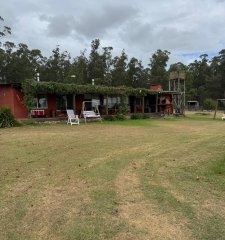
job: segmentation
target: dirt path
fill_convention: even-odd
[[[140,164],[132,163],[125,169],[121,172],[117,178],[115,183],[118,194],[120,199],[119,216],[121,219],[125,219],[131,227],[139,232],[137,236],[132,236],[130,234],[126,234],[126,236],[119,236],[120,239],[137,239],[141,240],[160,239],[180,239],[184,240],[187,239],[191,239],[190,236],[185,228],[185,223],[179,222],[176,218],[175,214],[165,214],[159,213],[156,206],[152,203],[147,201],[144,197],[143,193],[140,189],[140,185],[138,177],[136,172]]]

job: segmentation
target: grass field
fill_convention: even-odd
[[[7,240],[50,239],[81,240],[115,239],[116,240],[179,239],[183,240],[188,239],[225,239],[225,121],[217,120],[213,121],[209,116],[193,115],[185,118],[174,118],[138,120],[82,124],[78,126],[71,126],[64,124],[41,124],[0,130],[0,240]]]

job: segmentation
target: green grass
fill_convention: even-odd
[[[28,125],[18,128],[4,129],[0,131],[0,223],[1,239],[64,239],[68,240],[76,239],[173,239],[224,239],[225,225],[224,195],[225,191],[225,144],[224,121],[214,121],[207,115],[195,115],[191,114],[186,117],[167,117],[159,119],[148,119],[82,124],[78,126],[69,126],[65,124],[46,124]]]

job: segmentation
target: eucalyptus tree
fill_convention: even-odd
[[[112,86],[119,86],[126,85],[127,75],[127,62],[128,58],[126,52],[125,54],[125,50],[122,50],[121,55],[119,56],[114,57],[113,62],[112,60],[113,68],[111,72],[112,76]]]
[[[88,77],[87,79],[88,73],[88,60],[86,56],[85,57],[86,51],[87,50],[85,50],[81,52],[80,55],[73,59],[73,61],[70,67],[69,74],[67,77],[67,82],[69,82],[77,84],[88,84]]]
[[[129,62],[127,66],[127,81],[126,81],[128,86],[135,87],[145,87],[147,83],[146,80],[146,76],[144,73],[144,68],[142,64],[142,62],[137,59],[133,57],[132,57]]]
[[[102,56],[103,66],[104,74],[104,78],[102,82],[102,85],[112,85],[112,76],[111,71],[112,73],[113,64],[112,53],[113,47],[109,47],[111,46],[107,47],[103,47],[103,52],[101,56]]]
[[[100,53],[100,40],[98,39],[96,39],[91,42],[91,51],[89,56],[88,67],[88,79],[90,84],[93,78],[94,79],[99,81],[103,81],[101,80],[104,79],[104,65],[103,58]]]
[[[210,76],[210,68],[209,64],[208,55],[206,54],[200,55],[200,60],[196,60],[192,63],[188,65],[188,69],[191,75],[192,75],[193,85],[193,89],[196,89],[197,91],[197,100],[201,103],[199,104],[203,106],[204,99],[206,98],[207,94],[207,87],[206,89],[207,84],[206,84]]]
[[[219,57],[218,55],[219,61],[219,70],[218,68],[220,76],[219,85],[220,92],[218,97],[220,97],[225,98],[225,49],[222,49],[219,53]]]
[[[168,79],[166,67],[167,67],[167,63],[169,59],[170,52],[166,50],[162,50],[158,49],[152,56],[150,59],[150,65],[149,63],[151,74],[151,83],[154,83],[161,84],[164,89],[167,89],[168,83]]]
[[[36,49],[34,49],[30,50],[26,44],[21,43],[16,46],[14,43],[10,42],[4,42],[1,57],[2,59],[0,67],[1,69],[1,74],[3,74],[4,75],[6,80],[12,82],[22,82],[24,79],[29,78],[34,78],[36,73],[36,71],[35,70],[41,67],[43,63],[43,57],[40,50]]]
[[[47,59],[42,73],[42,77],[41,78],[45,81],[49,81],[64,82],[67,80],[70,73],[70,65],[71,67],[70,59],[71,59],[70,55],[67,51],[61,52],[58,45],[57,47],[56,47],[56,48],[52,50],[52,55]]]
[[[0,38],[6,36],[7,34],[11,34],[11,28],[7,26],[2,26],[0,29]],[[0,23],[3,22],[4,22],[4,20],[0,15]],[[0,40],[0,48],[2,44]]]

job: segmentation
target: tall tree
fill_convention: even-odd
[[[11,28],[7,26],[3,26],[0,30],[0,38],[8,34],[11,34]],[[0,15],[0,23],[4,21],[4,20]],[[2,44],[0,40],[0,48]]]
[[[100,53],[99,54],[100,48],[100,40],[98,39],[96,39],[91,42],[91,51],[89,56],[88,71],[88,77],[90,84],[92,80],[93,79],[102,81],[100,80],[104,79],[104,66],[103,59]]]
[[[58,45],[52,52],[52,55],[47,59],[44,70],[42,73],[41,79],[45,80],[43,81],[48,81],[65,82],[68,77],[71,63],[70,62],[70,58],[71,60],[70,54],[66,51],[65,51],[61,53]]]
[[[111,73],[113,65],[112,52],[113,48],[111,47],[103,47],[103,52],[102,57],[104,73],[104,78],[102,82],[103,85],[112,85],[112,77]]]
[[[71,82],[77,84],[88,84],[88,80],[87,76],[88,72],[88,60],[85,55],[86,50],[85,50],[81,52],[80,56],[77,56],[73,61],[70,68],[69,75],[67,78],[67,82]]]
[[[188,69],[191,73],[193,82],[193,89],[196,89],[197,91],[197,99],[202,107],[203,105],[204,99],[206,98],[207,94],[206,84],[207,80],[210,76],[210,69],[208,59],[208,55],[206,54],[204,54],[200,56],[200,60],[195,60],[193,63],[189,64]]]
[[[135,88],[138,87],[145,87],[146,85],[146,80],[144,72],[144,68],[142,64],[142,62],[137,59],[133,57],[134,58],[131,58],[128,64],[127,73],[127,85]]]
[[[168,85],[168,80],[166,66],[167,68],[167,63],[169,59],[170,52],[166,50],[162,51],[163,50],[158,49],[152,56],[150,59],[150,64],[149,64],[151,71],[151,82],[154,83],[161,84],[164,89],[167,89]]]
[[[112,85],[115,86],[119,86],[126,85],[127,76],[126,74],[127,66],[127,62],[128,58],[126,52],[125,54],[125,50],[124,49],[119,57],[118,56],[114,57],[113,62],[112,79]]]

